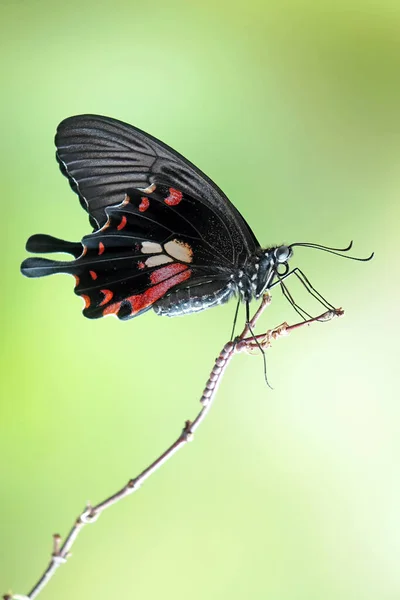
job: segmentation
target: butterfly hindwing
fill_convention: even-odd
[[[173,210],[179,197],[179,204],[186,202],[179,190],[167,189],[146,195],[132,191],[120,205],[106,208],[107,220],[102,228],[82,239],[80,256],[73,261],[57,261],[40,258],[29,258],[22,264],[22,271],[26,276],[34,277],[63,272],[73,275],[76,281],[75,293],[81,296],[85,302],[84,315],[93,318],[114,314],[123,320],[138,315],[159,302],[158,314],[174,315],[197,311],[217,303],[230,292],[229,271],[229,261],[213,267],[214,250],[191,223]],[[64,251],[76,255],[76,245],[48,236],[32,236],[27,245],[33,251],[59,252]],[[165,300],[172,294],[176,301]]]

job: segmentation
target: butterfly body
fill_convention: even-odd
[[[78,195],[82,206],[88,212],[94,231],[75,244],[42,234],[32,236],[27,243],[27,250],[40,253],[67,252],[75,258],[71,261],[60,261],[30,257],[23,262],[21,270],[27,277],[38,277],[56,273],[69,273],[76,279],[75,292],[84,299],[84,315],[92,319],[112,314],[124,319],[135,317],[152,307],[158,315],[175,316],[201,311],[226,302],[235,295],[245,302],[258,297],[273,283],[279,264],[286,264],[292,252],[286,245],[263,250],[247,223],[219,188],[205,175],[182,156],[155,138],[127,124],[105,117],[93,115],[83,115],[66,119],[59,125],[56,136],[57,159],[72,188]]]

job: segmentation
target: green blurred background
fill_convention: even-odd
[[[354,238],[357,255],[377,254],[372,264],[357,263],[301,248],[291,263],[299,265],[331,302],[346,309],[345,318],[304,330],[276,343],[268,355],[268,374],[275,391],[266,388],[259,356],[237,356],[229,368],[212,411],[196,438],[138,492],[101,516],[97,524],[84,530],[73,549],[73,556],[42,593],[42,599],[120,598],[169,599],[190,595],[191,600],[261,598],[280,600],[391,600],[400,598],[400,414],[398,398],[398,279],[400,118],[400,4],[392,0],[373,2],[271,2],[179,1],[49,2],[2,2],[1,113],[1,314],[1,509],[0,591],[27,592],[48,562],[53,532],[65,534],[87,500],[98,502],[124,484],[177,437],[184,420],[197,414],[199,396],[215,356],[230,334],[234,303],[182,319],[162,319],[151,313],[123,324],[114,319],[84,320],[70,277],[27,280],[18,273],[27,237],[39,231],[74,240],[89,232],[88,219],[55,163],[53,137],[58,122],[69,115],[92,112],[125,120],[164,140],[193,161],[224,189],[265,245],[306,240],[341,246]],[[265,329],[297,317],[277,291],[261,325]],[[292,281],[289,288],[315,313],[318,309]]]

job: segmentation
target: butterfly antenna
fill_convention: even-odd
[[[296,246],[300,246],[312,248],[321,250],[345,258],[362,262],[367,262],[371,260],[374,256],[374,252],[371,253],[371,255],[365,258],[356,257],[345,255],[344,253],[349,251],[352,248],[353,242],[352,240],[346,248],[335,248],[313,243],[295,243],[290,245],[289,248],[292,248]]]
[[[250,302],[246,301],[246,325],[248,328],[253,338],[261,353],[263,358],[264,378],[266,383],[271,390],[273,389],[268,380],[267,373],[266,356],[265,352],[252,329],[250,322],[250,312],[249,303]]]

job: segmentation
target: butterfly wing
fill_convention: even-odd
[[[79,196],[82,205],[89,214],[94,228],[101,227],[107,221],[106,206],[121,204],[128,189],[146,190],[154,185],[162,185],[179,190],[211,209],[229,227],[237,260],[240,260],[241,254],[251,254],[259,245],[253,233],[241,215],[224,194],[208,177],[182,156],[159,140],[132,126],[117,120],[97,115],[81,115],[68,118],[61,122],[57,130],[55,141],[57,149],[56,155],[62,171],[68,178],[73,189]]]
[[[77,282],[75,290],[85,301],[84,315],[92,319],[112,313],[123,319],[135,316],[152,307],[160,314],[173,316],[201,310],[228,300],[235,290],[232,281],[235,270],[243,267],[259,245],[247,223],[218,187],[192,164],[166,145],[132,126],[101,116],[84,115],[68,118],[59,125],[56,136],[57,159],[96,229],[79,243],[72,243],[43,235],[36,235],[28,240],[27,249],[33,252],[67,252],[76,257],[73,261],[55,261],[42,258],[29,258],[22,263],[22,272],[30,278],[62,272],[74,275]]]
[[[138,315],[152,307],[160,314],[174,316],[198,311],[228,300],[234,292],[231,259],[213,246],[207,225],[214,217],[213,212],[207,207],[203,207],[200,220],[197,200],[181,194],[176,189],[159,186],[156,191],[146,195],[132,189],[120,205],[106,207],[107,220],[102,228],[83,238],[79,245],[40,234],[29,239],[27,249],[34,252],[68,252],[77,258],[71,261],[59,261],[42,258],[27,258],[22,265],[22,273],[29,277],[38,277],[58,273],[67,273],[73,275],[76,281],[75,292],[83,298],[85,305],[83,312],[86,317],[93,318],[114,314],[121,319],[127,319]],[[219,246],[224,243],[228,251],[231,242],[227,234],[223,229],[219,241]],[[178,197],[181,210],[177,212],[171,201],[176,204]]]

